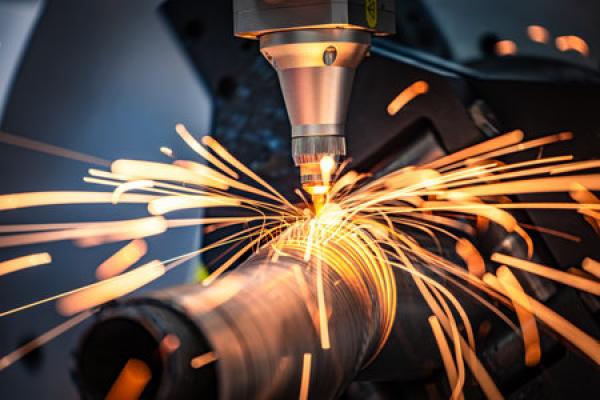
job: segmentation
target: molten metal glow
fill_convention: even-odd
[[[501,264],[505,264],[555,281],[595,295],[600,297],[600,282],[596,282],[555,269],[528,261],[498,253],[492,255],[491,260]]]
[[[126,400],[139,399],[149,381],[151,380],[152,374],[150,369],[147,364],[140,360],[136,359],[129,359],[123,368],[106,397],[107,400]]]
[[[15,258],[8,260],[0,262],[0,276],[6,275],[14,272],[34,267],[48,264],[52,262],[52,259],[49,253],[36,253],[28,255]]]
[[[518,297],[518,300],[513,300],[513,304],[521,327],[521,331],[524,343],[525,353],[525,364],[530,367],[539,364],[541,357],[540,339],[535,318],[530,311],[531,307],[524,295],[524,291],[517,279],[507,267],[501,266],[497,271],[497,275],[509,298],[514,299]],[[519,304],[525,304],[528,306],[522,306]]]
[[[113,194],[105,192],[28,192],[26,193],[20,193],[0,195],[0,211],[5,211],[32,207],[58,205],[75,204],[90,204],[111,203],[113,199]],[[146,203],[154,199],[154,196],[132,194],[121,196],[120,203]]]
[[[501,40],[495,43],[495,51],[496,55],[501,56],[511,56],[516,55],[518,50],[517,46],[515,42],[511,40]]]
[[[433,314],[428,320],[440,351],[440,352],[449,383],[452,388],[459,387],[457,371],[456,366],[452,357],[452,353],[449,346],[439,321]],[[462,391],[458,391],[456,395],[452,394],[452,399],[464,399]]]
[[[555,39],[555,43],[557,48],[562,52],[571,51],[575,51],[586,57],[589,56],[589,47],[586,41],[582,38],[578,36],[574,35],[569,35],[567,36],[560,36]]]
[[[590,258],[585,258],[583,262],[582,263],[582,268],[589,273],[596,277],[600,279],[600,262],[597,261]]]
[[[527,32],[530,39],[535,42],[544,44],[548,43],[550,36],[549,32],[545,27],[538,25],[531,25],[527,27]]]
[[[310,381],[311,370],[312,354],[306,352],[303,357],[303,362],[301,379],[301,383],[299,395],[299,400],[308,400],[309,389]]]
[[[134,291],[161,277],[165,271],[164,265],[158,261],[153,261],[126,273],[103,281],[60,299],[57,304],[58,311],[63,315],[72,315],[105,303],[116,298],[121,297]]]
[[[213,362],[217,361],[217,358],[215,354],[211,352],[209,352],[202,355],[195,357],[191,360],[190,364],[192,368],[197,369],[201,368]]]
[[[406,88],[395,98],[391,101],[387,107],[387,111],[390,116],[396,115],[404,106],[410,102],[415,98],[420,95],[427,93],[429,89],[428,83],[424,81],[417,81],[412,84]]]
[[[178,336],[174,334],[166,334],[161,341],[160,346],[161,351],[168,354],[172,353],[179,349],[181,345],[181,342]]]
[[[100,280],[104,280],[119,275],[142,258],[147,253],[147,245],[145,241],[141,239],[135,239],[115,253],[101,264],[100,264],[96,270],[96,277]]]
[[[164,147],[160,147],[160,151],[165,155],[171,158],[175,157],[174,156],[173,150],[171,148],[162,146]]]

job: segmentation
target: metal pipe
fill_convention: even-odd
[[[342,269],[323,259],[313,257],[308,261],[297,251],[288,248],[276,261],[265,249],[207,288],[197,284],[162,291],[145,298],[114,303],[105,307],[96,323],[83,338],[77,356],[77,375],[83,397],[90,399],[103,398],[127,361],[133,357],[148,363],[154,375],[142,398],[192,398],[201,394],[220,399],[278,399],[299,397],[304,355],[311,354],[309,394],[311,399],[330,399],[339,397],[350,383],[366,371],[365,378],[372,379],[400,376],[411,378],[435,368],[436,351],[432,337],[422,331],[429,312],[412,287],[404,282],[399,300],[402,309],[391,336],[385,334],[388,305],[380,293],[376,274],[351,255],[353,247],[332,241],[327,248],[343,259],[356,260]],[[217,361],[199,369],[191,368],[190,362],[193,358],[208,353],[214,354]],[[166,353],[160,343],[173,334],[182,342],[176,352]],[[320,323],[318,279],[322,281],[326,327]],[[419,337],[419,349],[412,349],[415,337]],[[389,338],[384,355],[378,353]],[[419,365],[424,359],[430,362],[424,369]],[[323,339],[327,327],[329,346]]]

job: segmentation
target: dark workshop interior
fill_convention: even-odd
[[[0,399],[322,399],[365,400],[412,399],[598,399],[600,393],[600,2],[581,0],[217,0],[0,0]]]

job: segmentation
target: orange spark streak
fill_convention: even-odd
[[[194,357],[191,361],[190,364],[192,368],[197,369],[201,368],[213,362],[218,361],[216,356],[213,352],[209,352],[202,355]]]
[[[449,322],[453,315],[445,315],[431,294],[424,282],[427,277],[418,273],[414,268],[406,269],[411,271],[412,276],[419,290],[434,313],[439,320],[446,333],[454,343],[455,349],[464,352],[464,359],[488,399],[495,400],[501,400],[503,397],[489,374],[473,350],[461,335],[456,333],[456,325]],[[457,362],[458,369],[462,365]]]
[[[204,136],[201,142],[210,148],[223,159],[255,181],[267,189],[286,205],[292,209],[296,209],[291,203],[274,188],[242,163],[224,148],[220,143],[210,136]]]
[[[549,32],[545,27],[538,25],[531,25],[527,27],[527,32],[530,39],[535,42],[539,43],[544,44],[548,43],[550,36]]]
[[[460,193],[468,195],[481,197],[483,196],[504,195],[508,195],[528,193],[541,193],[569,191],[572,187],[573,183],[578,183],[591,190],[600,190],[600,174],[590,174],[588,175],[581,175],[557,177],[547,177],[543,178],[522,180],[511,182],[507,182],[485,185],[481,185],[451,190],[446,193],[450,194],[455,193]]]
[[[95,311],[89,310],[73,317],[53,328],[3,357],[0,360],[0,371],[1,371],[18,361],[34,350],[46,344],[52,340],[66,332],[95,314]]]
[[[299,400],[308,400],[309,389],[311,374],[311,369],[312,353],[305,353],[303,357],[303,364],[302,369],[301,382],[299,394]]]
[[[530,307],[528,310],[535,315],[540,320],[577,347],[600,366],[600,342],[587,334],[578,328],[561,316],[543,304],[524,293],[512,299],[525,308]],[[484,282],[501,293],[505,294],[504,284],[500,284],[494,275],[488,273],[483,278]],[[512,287],[516,291],[519,289]]]
[[[57,146],[48,144],[20,136],[2,132],[0,132],[0,142],[35,151],[78,161],[101,166],[109,166],[110,162],[101,158],[70,150]]]
[[[572,50],[577,52],[584,56],[589,56],[589,47],[586,41],[582,38],[578,36],[574,35],[568,35],[566,36],[560,36],[555,39],[556,46],[560,51],[564,52]]]
[[[159,148],[161,152],[162,153],[167,156],[171,158],[173,158],[174,154],[172,149],[168,147],[163,146]]]
[[[495,49],[494,47],[495,53],[499,56],[509,56],[516,55],[518,50],[517,46],[515,42],[511,40],[501,40],[495,43]]]
[[[128,400],[139,399],[143,392],[146,386],[150,381],[152,377],[151,371],[147,364],[140,360],[132,358],[128,360],[106,397],[106,400]]]
[[[117,181],[127,181],[130,179],[129,177],[117,175],[110,172],[94,169],[89,169],[88,172],[92,177],[97,177],[111,179],[114,181],[104,180],[92,180],[92,178],[84,177],[84,181],[90,180],[90,182],[95,183],[99,183],[107,185],[117,186],[122,183]],[[194,193],[195,194],[203,194],[207,191],[193,188],[185,186],[174,184],[170,184],[165,182],[159,181],[152,181],[154,187],[158,187],[167,189],[171,189],[173,191]]]
[[[93,246],[113,241],[118,241],[136,239],[160,234],[165,232],[167,228],[167,222],[161,217],[147,217],[131,220],[87,223],[80,227],[55,231],[29,233],[4,236],[0,236],[0,248],[23,245],[65,240],[77,240],[77,244],[84,247]]]
[[[436,160],[421,167],[422,168],[437,169],[444,166],[489,152],[489,151],[509,146],[521,142],[524,136],[523,132],[520,130],[514,130],[489,140],[472,146]]]
[[[57,304],[58,311],[63,315],[71,315],[107,302],[130,293],[161,277],[165,271],[164,265],[159,261],[155,260],[131,271],[86,287],[81,290],[60,299]]]
[[[531,140],[495,150],[475,157],[464,160],[464,162],[459,164],[460,165],[465,164],[470,165],[478,163],[482,161],[489,160],[501,156],[531,149],[547,145],[561,141],[571,140],[573,136],[572,132],[566,131]],[[572,156],[560,156],[556,158],[567,158],[572,159]]]
[[[111,169],[112,173],[125,176],[131,179],[156,180],[180,182],[200,186],[212,187],[223,190],[225,190],[229,187],[218,179],[217,172],[202,164],[202,173],[194,171],[175,165],[156,162],[137,160],[127,160],[123,159],[115,161],[111,164]]]
[[[0,195],[0,211],[19,209],[32,207],[58,205],[77,204],[89,204],[112,203],[112,193],[103,192],[58,191],[57,191],[51,191],[47,192],[28,192]],[[156,198],[156,196],[143,195],[137,194],[126,194],[121,197],[121,203],[147,203]]]
[[[512,300],[521,328],[524,343],[525,353],[525,364],[530,367],[537,365],[541,359],[540,339],[535,319],[533,315],[528,310],[532,308],[523,296],[524,290],[517,279],[507,267],[501,266],[497,271],[497,275],[501,283],[505,288],[509,298]],[[520,304],[527,304],[527,307],[521,307]],[[513,300],[517,297],[520,297],[520,301]]]
[[[558,282],[590,293],[599,296],[600,294],[600,283],[593,281],[565,272],[542,265],[503,254],[495,253],[491,257],[492,260],[500,264],[505,264]]]
[[[159,198],[154,200],[149,203],[148,208],[149,213],[153,215],[163,215],[175,211],[196,208],[221,207],[238,207],[241,205],[241,201],[234,198],[229,198],[222,196],[210,195],[212,196],[203,196],[181,195],[179,196],[168,196]]]
[[[318,329],[319,325],[315,320],[315,316],[319,313],[315,308],[313,300],[307,283],[301,268],[297,263],[291,266],[302,297],[303,296],[306,307],[313,320],[316,329]]]
[[[320,331],[321,347],[324,349],[330,349],[331,346],[330,341],[327,312],[325,301],[325,297],[323,281],[323,271],[321,259],[317,257],[316,286],[317,284],[317,296],[319,315],[319,323]]]
[[[111,278],[123,272],[143,257],[147,251],[147,245],[145,241],[141,239],[136,239],[131,242],[112,255],[101,264],[100,264],[96,270],[96,277],[100,280]]]
[[[280,202],[280,199],[276,196],[273,195],[253,186],[243,183],[237,180],[233,179],[221,174],[215,176],[220,182],[229,186],[229,187],[238,189],[245,192],[255,194],[275,201]],[[197,173],[202,174],[206,166],[192,161],[182,160],[176,160],[175,165],[185,168]],[[235,197],[241,199],[243,198],[239,196]],[[248,200],[245,197],[244,200]]]
[[[189,147],[193,150],[204,159],[218,168],[234,179],[238,179],[239,178],[238,174],[213,155],[202,146],[191,134],[183,124],[176,124],[176,131]]]
[[[565,240],[567,240],[578,243],[581,242],[581,238],[577,236],[564,232],[552,229],[534,225],[520,223],[521,226],[527,229],[555,236]]]
[[[583,260],[582,264],[582,268],[589,273],[593,275],[597,278],[600,278],[600,262],[588,257],[587,257]]]
[[[452,388],[456,387],[458,380],[456,366],[452,358],[452,355],[448,343],[444,334],[438,318],[433,315],[427,318],[433,333],[440,352],[450,387]],[[461,399],[465,398],[464,397],[461,390],[456,398]]]
[[[336,165],[335,161],[332,156],[324,156],[320,161],[320,167],[323,183],[326,187],[330,186],[332,174],[334,171]]]
[[[486,271],[485,264],[483,258],[479,252],[473,244],[468,240],[463,238],[456,242],[456,252],[465,262],[470,273],[480,278],[481,278]]]
[[[2,276],[18,271],[38,266],[50,264],[53,261],[49,253],[43,252],[45,253],[36,253],[28,255],[15,258],[8,260],[0,262],[0,276]]]
[[[453,202],[427,201],[418,209],[423,210],[431,209],[429,210],[441,209],[445,208],[449,210],[460,210],[460,212],[481,216],[493,221],[501,226],[508,232],[513,232],[517,224],[516,219],[509,213],[494,205],[476,203],[472,204],[459,202],[455,203]]]
[[[415,98],[423,94],[427,93],[429,89],[429,85],[424,81],[420,80],[415,82],[406,88],[395,98],[389,103],[387,107],[387,111],[390,116],[394,116],[407,104]]]
[[[600,199],[593,194],[582,185],[578,183],[574,183],[569,192],[572,199],[580,203],[600,204]]]
[[[117,204],[124,193],[132,190],[136,190],[148,188],[153,188],[154,182],[150,180],[139,180],[135,181],[126,182],[121,184],[114,190],[112,200],[112,204]]]
[[[585,169],[591,169],[600,168],[600,160],[591,160],[587,161],[579,162],[556,167],[551,170],[550,174],[554,175],[555,174],[561,174],[580,170]]]

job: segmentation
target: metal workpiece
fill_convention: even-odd
[[[205,400],[217,399],[215,383],[217,378],[214,364],[201,369],[190,368],[190,359],[196,355],[210,351],[210,347],[205,337],[180,309],[162,301],[150,298],[128,301],[106,305],[89,331],[85,334],[75,355],[75,369],[73,375],[79,389],[80,397],[86,400],[104,399],[128,361],[132,359],[140,360],[148,366],[152,377],[146,386],[141,399],[190,399],[197,398],[200,392]]]
[[[346,28],[366,30],[378,35],[395,34],[395,0],[234,0],[234,29],[236,36],[255,39],[267,33],[288,30],[293,30],[311,28]]]
[[[345,130],[348,108],[355,71],[358,66],[367,53],[371,42],[371,35],[368,31],[349,29],[310,29],[269,33],[260,37],[261,52],[277,71],[291,125],[292,145],[292,155],[296,165],[317,164],[323,156],[328,155],[339,161],[346,155]],[[319,174],[305,174],[301,168],[302,184],[319,184],[320,178]]]
[[[306,359],[309,364],[308,399],[337,399],[353,380],[359,379],[422,378],[438,367],[437,358],[435,343],[425,321],[431,312],[403,273],[395,274],[404,281],[399,283],[398,314],[391,333],[386,336],[382,324],[386,300],[377,295],[374,282],[375,274],[366,273],[364,266],[347,265],[348,270],[340,271],[325,262],[318,266],[315,258],[305,263],[301,254],[291,254],[287,251],[276,260],[266,251],[262,251],[222,278],[207,286],[193,284],[160,291],[143,298],[132,299],[107,305],[82,340],[77,355],[78,379],[83,399],[102,399],[129,358],[138,358],[150,366],[154,375],[141,398],[180,399],[195,398],[199,395],[222,400],[280,399],[297,398],[300,392]],[[318,297],[317,271],[321,271],[329,340],[326,346],[321,331]],[[192,368],[191,360],[209,353],[213,361],[199,368]],[[171,352],[164,351],[166,337],[178,338],[179,347]],[[352,250],[332,244],[342,257],[349,257]],[[416,336],[420,339],[418,348],[413,348]]]
[[[344,277],[326,265],[322,265],[322,279],[327,308],[330,348],[322,349],[316,288],[317,270],[314,259],[306,264],[301,256],[281,256],[277,262],[265,251],[247,260],[243,265],[208,287],[189,285],[157,293],[149,298],[130,301],[107,307],[82,341],[78,362],[84,398],[100,398],[110,387],[99,385],[97,376],[116,375],[128,358],[135,357],[148,362],[155,373],[152,382],[148,386],[148,398],[172,398],[184,381],[192,389],[184,398],[206,393],[217,393],[220,400],[297,398],[300,389],[305,354],[310,354],[310,380],[309,391],[311,399],[336,399],[375,352],[381,341],[379,310],[381,306],[369,282],[371,278],[357,270],[352,274],[361,284],[347,283]],[[157,347],[161,337],[169,334],[180,337],[182,346],[198,342],[196,355],[187,350],[173,352],[178,362],[171,362],[168,357],[159,357],[151,344],[143,352],[127,353],[146,337]],[[190,367],[191,358],[211,351],[216,357],[215,362],[207,366],[208,372]],[[136,330],[107,329],[107,324],[114,324],[123,321],[136,326]],[[212,368],[216,374],[216,379],[206,379]],[[109,349],[113,358],[109,358],[101,349]],[[209,387],[199,388],[197,379]],[[181,361],[182,354],[189,359]]]

